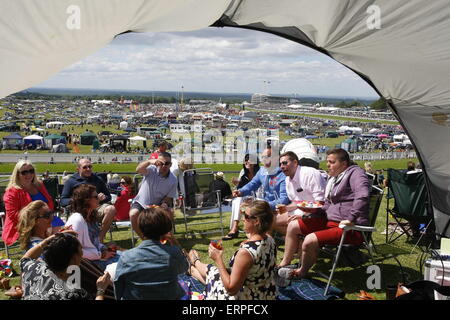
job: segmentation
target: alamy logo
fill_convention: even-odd
[[[381,29],[381,10],[379,6],[375,5],[372,5],[368,7],[366,11],[366,12],[371,15],[367,18],[366,23],[368,29],[371,30],[377,29]]]
[[[81,10],[79,6],[77,5],[71,5],[67,8],[66,12],[69,16],[66,21],[66,25],[69,30],[80,30],[81,28]]]
[[[67,273],[70,274],[66,282],[66,285],[69,290],[80,289],[81,287],[81,271],[79,266],[74,265],[70,265],[67,269]]]
[[[379,266],[375,265],[369,265],[365,273],[370,274],[366,282],[366,285],[369,290],[377,289],[377,290],[381,289],[381,271]]]

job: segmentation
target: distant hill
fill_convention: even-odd
[[[132,96],[154,97],[175,98],[179,99],[182,92],[170,91],[154,91],[132,90],[89,89],[59,88],[41,88],[37,87],[22,91],[18,94],[35,93],[50,96],[54,95],[59,96],[125,96],[123,97]],[[205,92],[184,92],[183,95],[185,100],[194,99],[219,100],[220,98],[224,102],[230,101],[237,102],[250,101],[252,93],[227,93]],[[378,98],[358,97],[332,97],[310,96],[305,96],[297,95],[296,98],[302,102],[299,103],[315,103],[320,102],[334,104],[342,102],[351,102],[356,100],[363,103],[368,104],[375,102]],[[278,97],[283,95],[274,95]],[[287,93],[285,96],[289,96]]]

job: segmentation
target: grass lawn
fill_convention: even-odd
[[[110,171],[115,172],[125,172],[134,173],[138,163],[125,163],[123,164],[94,164],[93,168],[94,172],[106,172]],[[48,170],[52,173],[62,173],[63,171],[74,172],[76,168],[76,165],[72,163],[57,163],[53,164],[39,163],[35,163],[38,174],[40,174],[47,170]],[[391,168],[400,169],[405,169],[406,165],[409,160],[417,162],[419,160],[414,158],[415,159],[385,160],[373,161],[372,165],[375,170]],[[230,164],[225,163],[223,164],[195,164],[194,167],[199,168],[210,168],[215,171],[230,171],[239,172],[242,168],[242,164],[238,164],[234,163]],[[0,174],[10,174],[15,166],[15,163],[0,163]],[[319,164],[321,169],[326,170],[326,162],[324,160]],[[364,167],[364,161],[355,161],[362,167]]]
[[[377,231],[373,234],[377,252],[375,256],[376,264],[381,268],[381,290],[368,290],[365,283],[370,275],[366,273],[367,267],[371,264],[370,260],[358,268],[344,267],[338,267],[332,284],[346,292],[346,299],[355,300],[360,290],[366,290],[380,300],[385,299],[385,289],[387,285],[392,285],[402,281],[401,269],[403,270],[407,282],[423,279],[422,263],[424,256],[418,247],[414,248],[414,243],[407,240],[405,235],[392,244],[385,244],[385,235],[379,234],[385,229],[386,217],[386,199],[384,199],[380,208],[376,225]],[[217,225],[209,224],[194,226],[197,233],[193,236],[185,237],[184,230],[184,220],[181,213],[177,211],[176,222],[176,236],[184,248],[188,250],[192,248],[196,249],[204,262],[213,263],[207,256],[209,242],[213,239],[220,239],[220,232],[211,234],[203,234],[199,232],[217,228]],[[238,171],[243,167],[239,164],[203,164],[196,167],[209,167],[216,171],[232,171],[236,173],[226,173],[225,178],[230,182],[233,176],[237,176]],[[94,171],[133,172],[137,164],[95,164]],[[48,169],[52,172],[73,171],[75,164],[65,164],[61,163],[52,165],[44,164],[36,164],[39,174]],[[407,160],[386,160],[373,162],[374,169],[399,168],[405,168]],[[113,240],[125,248],[131,248],[130,230],[113,231]],[[240,239],[224,242],[225,258],[227,262],[244,238],[242,233]],[[312,271],[327,273],[331,265],[330,259],[320,259]],[[11,251],[13,255],[14,268],[19,272],[18,261],[22,254],[14,247]],[[0,168],[0,173],[10,173],[14,164],[1,163]],[[228,230],[230,213],[226,212],[224,216],[223,222],[225,234]],[[198,215],[188,219],[208,222],[208,215]],[[278,263],[281,259],[283,254],[284,246],[279,246],[277,256]],[[20,278],[16,277],[11,280],[11,285],[20,284]],[[1,243],[0,256],[4,256],[3,243]],[[0,289],[0,300],[7,298]],[[401,263],[401,268],[394,257]],[[324,161],[320,167],[325,168]],[[363,166],[363,161],[358,164]],[[319,276],[318,279],[325,280]]]
[[[385,228],[386,206],[385,198],[380,208],[376,225],[377,230],[374,234],[374,239],[376,246],[375,260],[381,271],[381,290],[368,290],[365,283],[370,275],[366,273],[368,266],[372,264],[370,260],[358,267],[339,267],[336,272],[332,284],[346,293],[345,300],[356,300],[360,290],[364,290],[372,294],[379,300],[385,300],[385,289],[387,285],[391,285],[403,281],[402,274],[402,268],[407,282],[423,279],[422,263],[424,256],[419,248],[414,247],[414,243],[406,240],[404,235],[392,244],[385,244],[385,235],[380,234]],[[218,224],[207,224],[190,227],[190,230],[194,230],[194,234],[185,237],[184,228],[184,220],[181,213],[177,211],[176,222],[176,236],[185,250],[194,249],[198,251],[202,261],[209,263],[214,263],[208,256],[208,246],[211,240],[221,238],[220,231],[210,234],[202,234],[203,231],[217,230]],[[131,248],[130,232],[128,228],[113,232],[113,240],[125,248]],[[319,276],[316,272],[328,273],[332,263],[329,258],[320,258],[317,264],[313,267],[312,272],[314,278],[325,281],[323,277]],[[244,239],[244,233],[238,239],[224,242],[225,261],[228,261]],[[18,262],[22,254],[16,247],[10,251],[14,254],[12,258],[15,270],[19,271]],[[197,221],[208,222],[211,217],[210,215],[197,215],[188,219]],[[224,214],[223,224],[225,234],[228,230],[230,212]],[[277,252],[277,262],[281,260],[285,246],[281,245]],[[20,284],[20,277],[13,277],[10,285]],[[0,300],[7,298],[0,289]],[[395,261],[394,257],[398,259],[402,267]],[[0,250],[0,257],[4,252]],[[362,249],[363,254],[367,252]],[[293,263],[298,262],[294,259]]]

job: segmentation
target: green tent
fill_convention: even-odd
[[[52,134],[45,137],[44,136],[45,143],[48,148],[50,148],[54,145],[62,143],[65,144],[66,142],[66,137],[60,135],[54,134]]]
[[[92,145],[93,143],[97,138],[96,134],[92,133],[94,132],[87,131],[86,132],[80,135],[80,144],[83,145]]]
[[[55,134],[50,134],[52,135],[49,135],[43,138],[46,140],[62,139],[67,139],[63,136]]]

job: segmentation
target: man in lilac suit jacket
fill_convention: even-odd
[[[320,209],[307,209],[311,215],[298,220],[299,224],[298,228],[290,230],[290,232],[305,236],[304,240],[299,242],[298,249],[301,256],[301,267],[295,270],[291,273],[291,277],[302,278],[306,276],[308,271],[316,262],[318,253],[320,247],[326,244],[330,244],[335,245],[339,243],[343,231],[339,226],[340,224],[349,225],[368,225],[369,221],[368,213],[369,205],[370,187],[369,180],[363,169],[351,161],[348,153],[342,149],[332,149],[327,152],[327,164],[329,177],[325,192],[325,205]],[[346,234],[345,243],[349,244],[360,245],[363,241],[363,237],[361,233],[357,231],[351,231]],[[326,214],[326,219],[322,216],[318,215],[318,210],[323,210]]]

